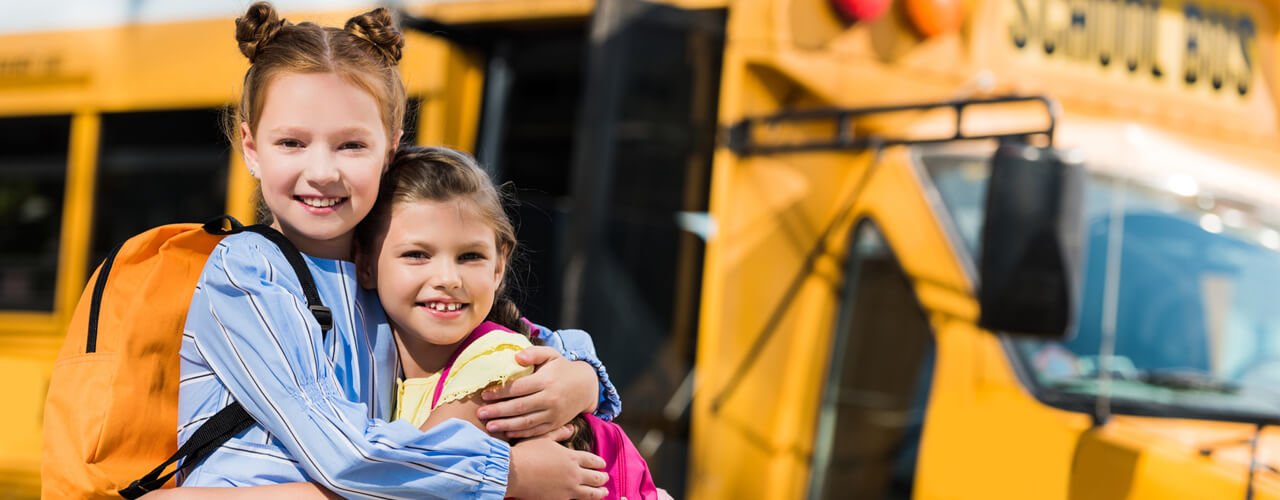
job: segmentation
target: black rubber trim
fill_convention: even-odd
[[[108,255],[102,264],[95,283],[92,295],[88,322],[86,346],[86,353],[96,353],[96,346],[101,302],[114,260],[123,245],[123,243],[114,248]]]

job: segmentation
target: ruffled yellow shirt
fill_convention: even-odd
[[[516,354],[532,345],[528,338],[523,335],[506,331],[494,330],[480,337],[460,353],[448,373],[438,405],[463,399],[494,384],[501,384],[532,373],[534,368],[519,365],[514,359]],[[431,412],[432,401],[439,378],[439,373],[425,378],[414,378],[397,381],[397,401],[393,419],[408,421],[418,428],[426,421]]]

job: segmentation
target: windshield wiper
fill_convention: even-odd
[[[1239,392],[1241,388],[1239,384],[1219,379],[1201,372],[1185,370],[1149,370],[1138,373],[1138,379],[1147,384],[1160,387],[1183,390],[1189,390],[1227,394],[1234,394]]]
[[[1114,373],[1111,380],[1115,382],[1138,382],[1151,386],[1170,389],[1228,394],[1236,394],[1241,390],[1241,386],[1236,383],[1216,378],[1211,375],[1201,372],[1182,369],[1166,370],[1149,370],[1126,374]],[[1085,386],[1096,387],[1100,379],[1097,374],[1086,375],[1051,381],[1048,386],[1056,389],[1065,388],[1081,388]]]

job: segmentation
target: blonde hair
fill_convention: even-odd
[[[380,116],[390,142],[401,128],[406,111],[407,95],[397,66],[405,41],[385,8],[378,8],[349,19],[342,29],[306,22],[295,24],[279,17],[275,9],[268,2],[257,2],[250,6],[244,15],[235,20],[237,41],[241,52],[252,63],[244,78],[242,95],[238,104],[228,112],[224,121],[224,131],[234,147],[240,146],[241,123],[247,123],[251,134],[255,133],[264,107],[267,88],[276,76],[287,73],[333,73],[370,94],[379,105]],[[256,202],[259,221],[270,220],[271,216],[258,192]]]
[[[274,78],[283,73],[334,73],[366,91],[379,103],[382,121],[389,137],[401,128],[406,108],[406,92],[397,67],[405,37],[395,28],[387,9],[379,8],[351,18],[342,29],[305,22],[296,25],[278,17],[274,8],[267,2],[258,2],[250,6],[244,16],[236,19],[236,37],[240,50],[252,63],[244,78],[242,97],[234,110],[233,139],[239,132],[239,122],[248,123],[251,133],[255,132],[263,107],[267,88]]]

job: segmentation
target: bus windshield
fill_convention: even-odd
[[[1280,418],[1280,308],[1274,293],[1280,283],[1280,226],[1268,219],[1270,207],[1203,192],[1192,177],[1155,184],[1105,173],[1091,167],[1085,190],[1084,237],[1081,256],[1075,332],[1065,341],[1011,339],[1014,355],[1042,400],[1072,409],[1090,408],[1103,390],[1109,395],[1114,412],[1163,416],[1261,422]],[[923,152],[919,157],[973,263],[977,267],[989,156]],[[1109,296],[1115,296],[1113,354],[1103,363],[1105,321],[1111,320],[1103,301]],[[1108,263],[1108,246],[1117,244],[1119,258]],[[1107,294],[1108,273],[1114,273],[1115,293]],[[1110,376],[1107,384],[1099,383],[1104,366]]]

